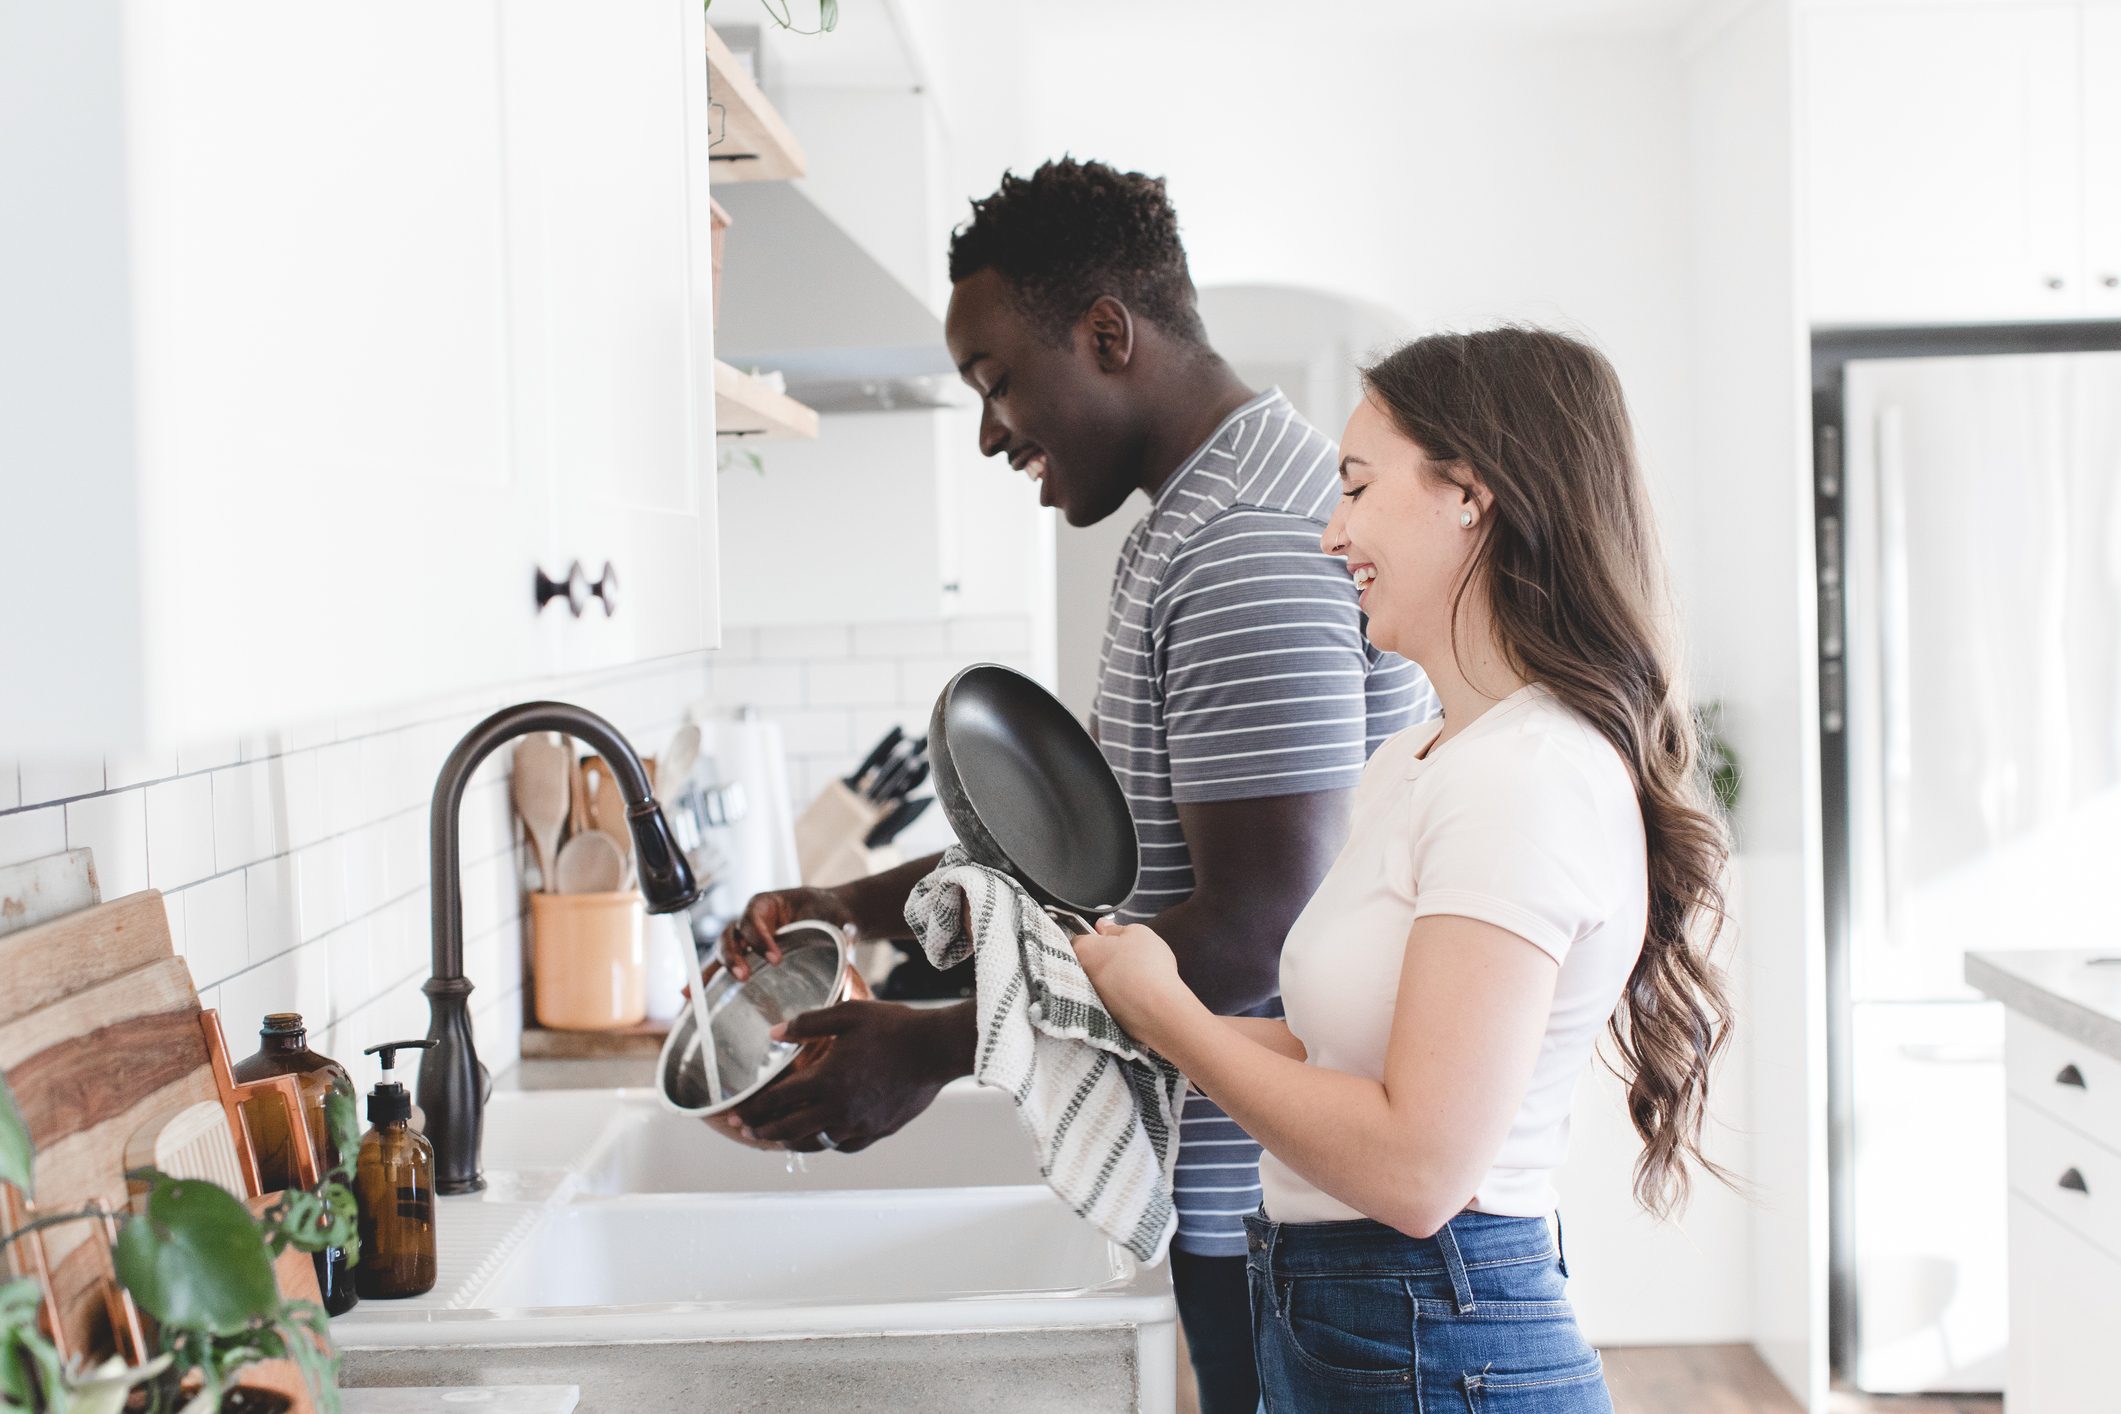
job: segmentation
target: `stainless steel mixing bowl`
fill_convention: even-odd
[[[740,981],[717,962],[709,965],[701,985],[722,1089],[720,1100],[712,1100],[700,1062],[694,1009],[688,1004],[674,1021],[658,1060],[657,1089],[667,1107],[696,1117],[716,1114],[744,1102],[788,1068],[805,1049],[825,1045],[771,1040],[770,1029],[799,1014],[844,1001],[856,987],[847,940],[838,928],[814,920],[786,925],[776,933],[784,960],[778,965],[755,964],[748,979]]]

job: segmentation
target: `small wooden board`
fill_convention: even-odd
[[[101,896],[91,850],[82,848],[0,868],[0,935],[16,932],[100,904]]]
[[[629,1028],[612,1031],[576,1031],[552,1029],[526,1025],[521,1036],[521,1056],[526,1059],[598,1059],[655,1058],[659,1056],[670,1029],[669,1022],[647,1021]]]

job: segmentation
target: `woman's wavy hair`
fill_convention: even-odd
[[[1733,1016],[1722,973],[1709,954],[1726,918],[1723,882],[1730,841],[1705,777],[1697,727],[1680,680],[1680,655],[1654,519],[1618,377],[1601,353],[1574,338],[1537,328],[1507,327],[1418,338],[1362,371],[1371,400],[1428,456],[1430,471],[1463,486],[1474,475],[1494,496],[1481,539],[1452,598],[1454,646],[1465,595],[1477,579],[1485,592],[1498,642],[1520,676],[1545,687],[1608,738],[1631,771],[1647,835],[1648,907],[1644,945],[1610,1029],[1633,1123],[1644,1144],[1633,1173],[1636,1198],[1651,1213],[1666,1218],[1684,1207],[1691,1189],[1689,1162],[1728,1183],[1732,1177],[1702,1152],[1710,1071],[1729,1040]]]

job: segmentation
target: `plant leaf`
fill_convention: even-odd
[[[820,33],[833,31],[837,24],[839,11],[838,0],[820,0],[820,10],[819,29]]]
[[[171,1363],[172,1357],[166,1353],[143,1365],[129,1367],[121,1357],[114,1356],[85,1373],[70,1374],[65,1381],[71,1414],[121,1414],[131,1389],[154,1378]]]
[[[34,1198],[34,1151],[26,1125],[4,1076],[0,1073],[0,1180],[13,1184],[28,1198]]]
[[[355,1100],[350,1088],[342,1091],[335,1088],[327,1097],[325,1107],[330,1141],[338,1157],[333,1173],[343,1179],[350,1178],[357,1161],[361,1135]]]
[[[235,1335],[254,1321],[277,1313],[280,1301],[265,1235],[241,1201],[209,1182],[173,1180],[157,1172],[151,1178],[145,1214],[128,1219],[113,1247],[113,1261],[121,1280],[141,1306],[166,1327],[185,1327],[215,1335]]]

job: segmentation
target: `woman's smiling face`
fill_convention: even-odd
[[[1342,438],[1342,494],[1320,542],[1325,553],[1345,558],[1356,581],[1371,643],[1428,667],[1447,660],[1451,652],[1452,599],[1481,536],[1489,496],[1477,483],[1456,484],[1366,396],[1351,415]],[[1475,517],[1470,528],[1461,521],[1467,510]]]

